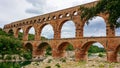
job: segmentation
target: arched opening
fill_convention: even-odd
[[[60,19],[64,17],[63,16],[61,13],[59,16]]]
[[[66,17],[69,17],[70,15],[70,13],[66,13]]]
[[[57,19],[57,17],[55,16],[53,16],[53,19]]]
[[[117,57],[117,61],[120,62],[120,45],[119,45],[116,50]]]
[[[11,28],[8,32],[9,36],[14,36],[14,32]]]
[[[25,49],[24,54],[23,55],[25,59],[32,59],[32,55],[33,47],[31,43],[27,43],[26,45],[25,43],[25,47],[24,45]]]
[[[29,28],[28,26],[28,34],[27,32],[28,36],[28,40],[34,40],[35,35],[35,31],[34,27],[30,26]]]
[[[45,25],[40,29],[42,29],[41,33],[40,37],[41,35],[41,40],[49,39],[53,39],[54,37],[54,32],[53,27],[49,24]]]
[[[39,52],[37,54],[41,56],[45,56],[43,57],[47,56],[51,56],[52,54],[52,50],[49,44],[45,42],[41,43],[37,48],[37,52]]]
[[[51,20],[50,16],[49,18],[48,16],[48,20]]]
[[[23,38],[23,30],[20,28],[18,28],[16,36],[17,35],[18,35],[18,39],[22,40]]]
[[[106,36],[106,24],[103,18],[98,16],[97,16],[91,20],[90,19],[88,25],[86,22],[84,26],[84,32],[83,30],[84,36],[85,37],[97,37]]]
[[[78,13],[79,12],[75,11],[74,10],[73,15],[78,15]]]
[[[33,48],[31,43],[27,43],[25,46],[25,48],[27,51],[31,51],[32,54]]]
[[[58,54],[60,58],[61,56],[62,58],[66,57],[74,59],[75,53],[74,54],[74,49],[73,45],[68,42],[64,42],[59,45],[57,51],[60,53]]]
[[[120,23],[120,16],[117,20],[118,24],[119,22],[118,26],[116,25],[117,28],[115,30],[115,36],[120,36],[120,27],[118,27]]]
[[[99,61],[105,61],[106,59],[106,52],[103,45],[100,43],[95,41],[92,41],[85,43],[82,48],[83,51],[82,52],[84,56],[85,54],[84,58],[89,60],[86,61],[92,60],[96,61],[97,63],[99,59]]]
[[[120,36],[120,28],[116,28],[115,32],[115,36]]]
[[[61,27],[61,38],[75,38],[76,30],[76,29],[75,25],[73,21],[67,21],[61,24],[63,25],[59,26]]]

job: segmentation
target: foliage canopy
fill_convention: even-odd
[[[96,6],[89,8],[81,6],[80,9],[82,13],[81,15],[81,19],[83,19],[87,20],[87,25],[89,23],[88,20],[93,18],[99,14],[102,13],[109,14],[108,22],[111,26],[111,27],[115,26],[116,28],[120,27],[120,0],[99,0],[99,1]]]
[[[23,48],[22,43],[22,41],[18,39],[14,38],[12,34],[8,34],[1,29],[0,30],[0,55],[3,57],[0,59],[5,59],[5,57],[3,56],[8,55],[19,55],[20,57],[24,57],[24,59],[30,59],[32,58],[31,52],[29,52]],[[30,58],[28,58],[28,57],[29,57]]]

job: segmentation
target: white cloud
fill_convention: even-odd
[[[116,36],[120,36],[120,28],[117,28],[115,32],[117,32],[115,34]]]
[[[30,35],[31,34],[35,34],[35,30],[32,26],[29,30]]]
[[[97,46],[99,46],[97,47],[104,48],[102,44],[98,42],[91,44]]]
[[[54,33],[53,28],[52,26],[48,24],[49,25],[47,25],[42,29],[41,36],[43,36],[49,39],[53,38],[54,37]]]
[[[76,28],[74,22],[70,21],[68,21],[64,23],[61,30],[61,38],[75,38]]]
[[[6,24],[8,24],[14,21],[20,20],[26,18],[33,16],[35,15],[27,14],[25,12],[26,8],[31,7],[31,5],[24,0],[19,0],[21,1],[17,0],[11,0],[13,1],[5,0],[0,0],[0,20],[3,22],[0,22],[0,27],[3,27],[3,25],[1,25],[1,23],[5,25]]]
[[[34,6],[26,10],[27,13],[40,14],[48,13],[51,12],[63,9],[71,7],[82,4],[94,1],[96,0],[27,0],[29,3],[33,5]]]
[[[101,36],[106,36],[106,25],[104,19],[100,18],[101,17],[96,17],[96,18],[91,20],[89,23],[89,25],[85,24],[84,29],[84,37],[95,37],[98,36],[96,37]]]

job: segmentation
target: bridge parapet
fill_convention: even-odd
[[[36,40],[39,41],[48,41],[61,40],[77,40],[90,39],[120,39],[120,36],[110,37],[103,36],[99,37],[89,37],[77,38],[66,38],[56,39],[52,39],[40,40]],[[35,41],[34,39],[33,41]],[[31,40],[31,42],[32,42],[32,41]]]

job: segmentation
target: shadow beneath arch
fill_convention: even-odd
[[[10,36],[14,36],[14,32],[13,29],[10,29],[8,32],[9,37]]]
[[[24,50],[25,48],[24,53],[23,55],[25,59],[30,60],[32,59],[32,53],[33,55],[32,51],[33,53],[33,47],[31,43],[28,43],[24,45]]]
[[[118,48],[117,46],[115,54],[117,54],[117,61],[120,62],[120,45],[118,45]]]

